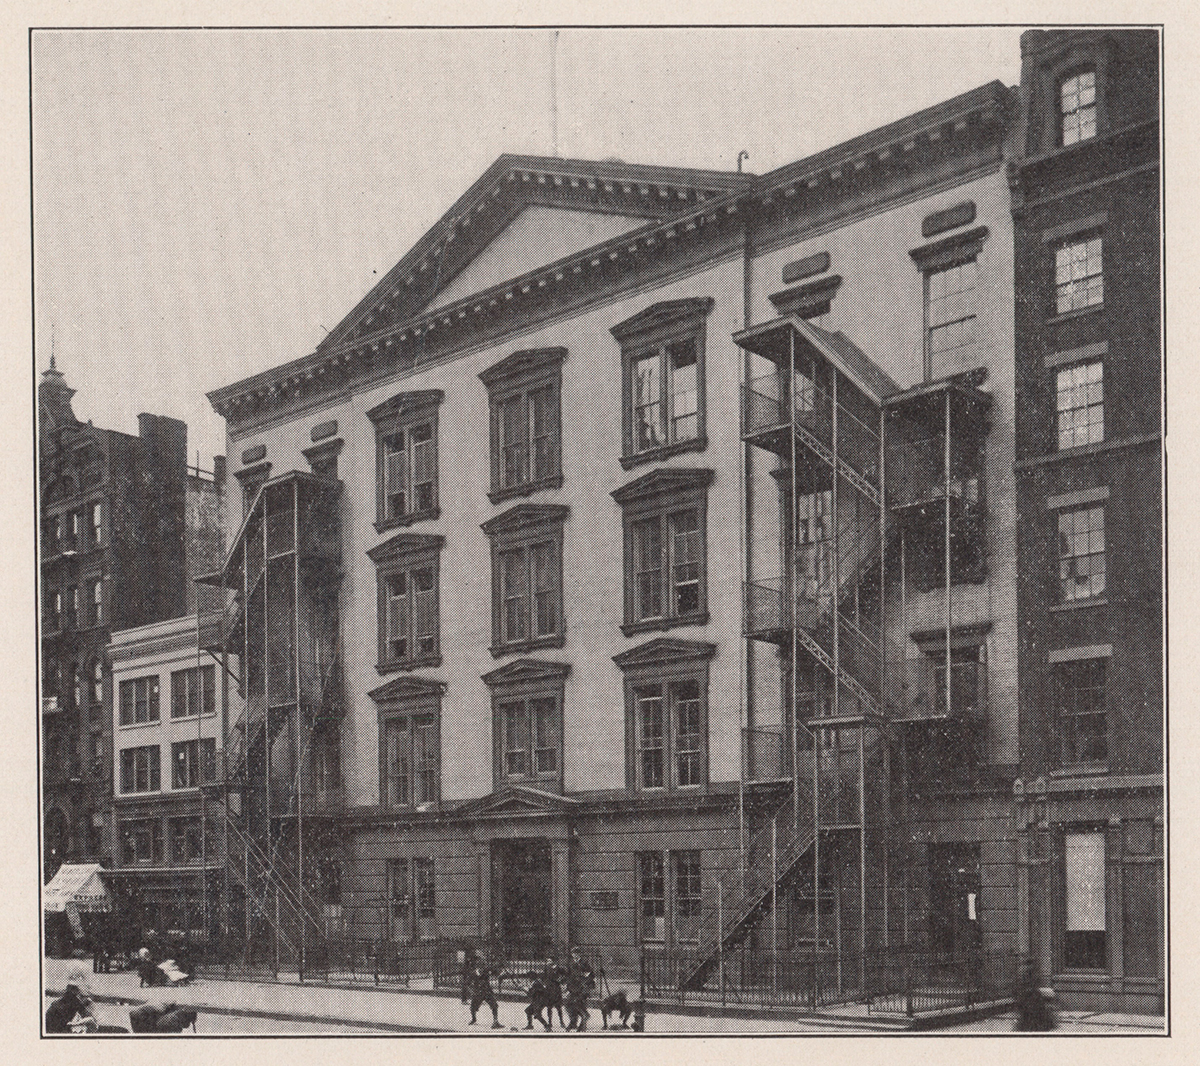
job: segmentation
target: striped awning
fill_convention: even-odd
[[[112,899],[100,875],[102,867],[98,864],[63,864],[43,890],[43,907],[46,912],[63,913],[72,908],[78,912],[108,912],[112,910]]]

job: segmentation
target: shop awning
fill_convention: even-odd
[[[74,909],[79,912],[108,912],[112,910],[112,899],[100,875],[102,868],[99,864],[63,864],[43,891],[43,907],[46,912],[61,913]]]

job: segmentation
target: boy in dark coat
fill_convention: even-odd
[[[571,949],[571,960],[567,971],[565,1004],[568,1016],[568,1024],[563,1028],[580,1032],[586,1031],[587,1022],[590,1015],[587,1009],[587,999],[594,988],[595,980],[594,972],[588,963],[582,956],[578,946]]]
[[[470,994],[469,1006],[471,1015],[469,1024],[476,1024],[478,1008],[484,1003],[488,1004],[493,1015],[493,1029],[503,1028],[498,1019],[498,1005],[490,983],[494,971],[485,958],[480,958],[473,967],[468,978],[468,990]]]

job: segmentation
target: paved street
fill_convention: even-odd
[[[91,974],[89,964],[46,958],[44,973],[46,991],[57,993],[64,988],[70,975],[84,968],[83,982],[95,1000],[96,1015],[103,1024],[128,1025],[129,1006],[146,1001],[172,1001],[198,1009],[197,1033],[233,1035],[334,1035],[462,1033],[535,1037],[545,1035],[540,1028],[526,1033],[523,1004],[505,999],[498,1004],[504,1030],[491,1030],[489,1009],[481,1008],[478,1025],[469,1027],[467,1011],[458,998],[424,991],[365,988],[337,988],[309,985],[211,981],[169,990],[140,988],[136,973]],[[884,1034],[878,1018],[802,1019],[779,1017],[704,1017],[668,1011],[656,1011],[647,1015],[648,1033],[711,1034]],[[1162,1019],[1078,1012],[1063,1014],[1057,1035],[1135,1034],[1149,1036],[1162,1032]],[[939,1031],[944,1034],[998,1034],[1012,1031],[1012,1015],[955,1025]],[[620,1039],[634,1035],[627,1032],[603,1032],[598,1011],[593,1007],[590,1033]]]

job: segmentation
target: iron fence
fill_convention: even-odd
[[[801,948],[775,952],[752,950],[745,943],[723,950],[716,959],[695,949],[643,951],[640,961],[640,987],[643,998],[671,1003],[790,1008],[815,1010],[848,1004],[864,1004],[869,1013],[913,1016],[996,1001],[1010,995],[1018,972],[1015,955],[978,952],[950,955],[905,947],[850,953]]]

